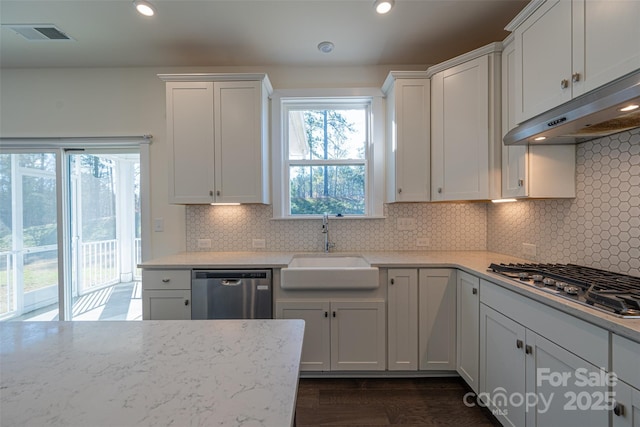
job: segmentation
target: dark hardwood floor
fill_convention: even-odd
[[[296,427],[327,426],[339,427],[344,426],[388,426],[403,427],[436,426],[500,426],[486,409],[478,407],[467,407],[463,401],[463,396],[470,390],[460,378],[378,379],[303,379],[299,383],[296,413]]]

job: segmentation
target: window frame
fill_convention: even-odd
[[[320,218],[323,214],[290,214],[290,166],[316,166],[365,165],[365,210],[363,214],[344,215],[344,218],[359,219],[383,218],[384,164],[384,117],[383,94],[379,89],[360,88],[358,89],[317,89],[283,90],[275,91],[272,97],[273,185],[273,211],[274,219],[301,219]],[[368,117],[367,142],[365,149],[365,159],[333,160],[316,159],[318,160],[289,160],[288,133],[288,111],[302,108],[313,109],[325,108],[331,109],[366,105]]]

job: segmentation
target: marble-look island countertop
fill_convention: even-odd
[[[95,322],[0,322],[0,426],[254,426],[281,427],[291,426],[293,422],[304,327],[302,320],[203,320],[193,321]]]

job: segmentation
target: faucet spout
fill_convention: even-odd
[[[328,213],[324,213],[323,218],[322,228],[322,232],[324,235],[324,242],[323,249],[325,253],[329,253],[331,248],[335,247],[335,243],[330,242],[329,239],[329,218]]]

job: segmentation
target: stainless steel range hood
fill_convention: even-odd
[[[549,144],[576,144],[634,128],[640,127],[640,108],[630,111],[621,111],[621,109],[630,105],[640,105],[640,69],[606,85],[578,97],[547,112],[525,121],[504,136],[504,145]]]

